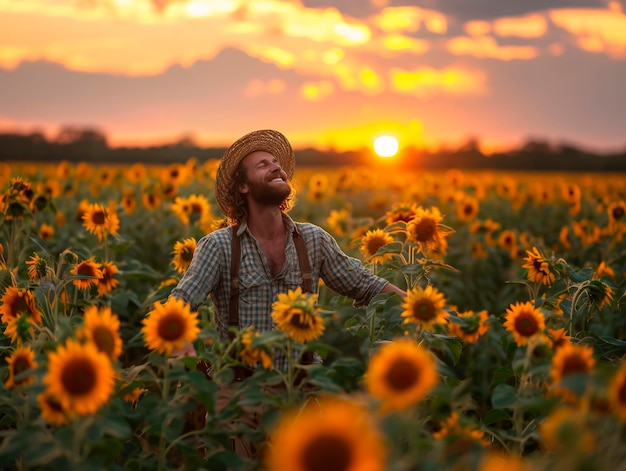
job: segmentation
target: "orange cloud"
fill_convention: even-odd
[[[317,82],[309,82],[305,84],[301,87],[300,94],[303,99],[310,101],[318,102],[331,95],[334,91],[334,87],[332,83],[327,80]]]
[[[551,10],[549,14],[552,22],[575,36],[579,47],[584,50],[591,52],[601,52],[618,59],[626,58],[626,17],[612,1],[610,10],[570,9]]]
[[[493,23],[493,30],[497,35],[505,37],[508,36],[515,36],[523,38],[537,38],[543,36],[547,30],[547,22],[543,15],[539,14],[533,14],[522,17],[509,17],[496,19]]]
[[[486,57],[503,60],[526,59],[531,59],[538,56],[537,48],[530,46],[502,46],[498,45],[494,38],[487,36],[479,37],[457,37],[450,40],[447,44],[448,51],[456,55],[470,55],[481,58]]]
[[[409,95],[420,96],[426,96],[441,92],[455,94],[479,94],[483,92],[485,88],[485,76],[483,72],[451,67],[440,70],[425,66],[415,70],[406,70],[398,68],[393,68],[390,72],[390,78],[392,89],[397,92]]]
[[[389,33],[406,31],[410,32],[414,32],[419,30],[422,24],[428,31],[441,34],[447,32],[447,21],[446,16],[436,11],[410,6],[402,6],[400,7],[390,7],[384,8],[380,14],[374,16],[371,21],[377,27],[383,31]]]

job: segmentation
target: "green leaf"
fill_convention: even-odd
[[[485,425],[490,425],[499,422],[511,422],[512,420],[511,416],[506,410],[500,409],[491,409],[486,415],[483,421]]]
[[[493,373],[492,376],[490,387],[494,387],[504,383],[513,376],[513,370],[510,365],[506,365],[496,369]]]
[[[517,391],[511,386],[507,384],[500,384],[495,387],[491,398],[492,406],[495,408],[510,408],[516,403],[517,399]]]

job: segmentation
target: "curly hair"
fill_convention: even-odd
[[[225,204],[228,209],[226,216],[230,225],[234,225],[239,224],[247,218],[248,212],[248,207],[246,198],[239,190],[240,186],[245,183],[246,174],[241,162],[235,171],[231,180],[231,184],[227,192],[224,196]],[[291,191],[287,198],[278,206],[282,212],[287,213],[293,206],[295,202],[295,190],[291,184]]]

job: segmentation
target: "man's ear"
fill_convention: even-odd
[[[245,194],[249,192],[249,188],[247,184],[245,183],[241,183],[238,188],[239,192],[243,194]]]

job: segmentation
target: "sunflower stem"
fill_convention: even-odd
[[[288,405],[292,403],[293,394],[294,378],[294,369],[293,346],[293,342],[289,337],[287,344],[287,354],[288,372],[286,384],[287,393],[287,397]]]
[[[168,425],[169,420],[165,420],[161,425],[161,432],[159,437],[158,454],[158,470],[160,471],[166,469],[166,465],[165,461],[167,448],[165,442],[165,429]],[[162,399],[163,403],[167,403],[169,398],[170,389],[169,370],[169,364],[166,362],[163,368],[163,382],[161,390],[162,394]]]

